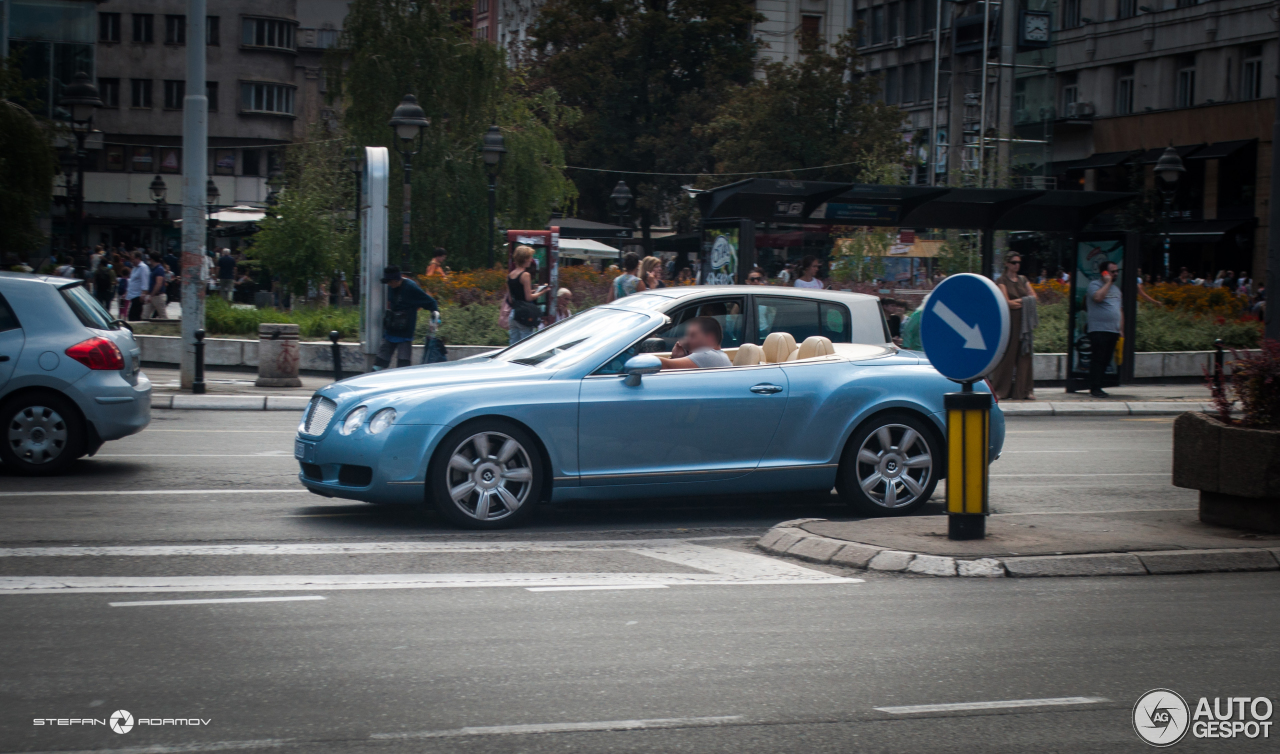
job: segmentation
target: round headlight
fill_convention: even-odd
[[[383,432],[389,428],[394,422],[397,416],[397,412],[392,408],[384,408],[374,414],[369,423],[368,430],[371,434],[378,434]]]
[[[342,435],[349,435],[359,429],[363,422],[368,412],[366,406],[360,406],[349,414],[339,430]]]

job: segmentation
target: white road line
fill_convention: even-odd
[[[742,716],[729,716],[670,718],[562,723],[469,727],[449,730],[372,734],[370,738],[376,740],[392,740],[504,735],[521,735],[575,732],[632,730],[662,728],[703,727],[717,726],[742,720]]]
[[[1092,451],[1084,450],[1003,450],[1001,455],[1005,455],[1015,453],[1023,454],[1032,453],[1040,453],[1044,454],[1053,453],[1086,453]]]
[[[309,490],[296,488],[252,489],[225,488],[223,489],[192,489],[146,490],[54,491],[0,492],[0,498],[27,497],[97,496],[177,495],[232,494],[287,493],[305,493]]]
[[[670,588],[665,584],[656,584],[607,585],[571,586],[541,587],[526,587],[527,591],[534,592],[575,591],[618,590],[647,589],[665,589]]]
[[[112,602],[107,604],[112,607],[124,607],[162,605],[181,605],[204,604],[273,602],[296,601],[304,601],[327,600],[325,596],[311,595],[309,596],[268,597],[173,600],[158,600],[127,602]]]
[[[73,546],[0,548],[0,557],[47,557],[124,556],[147,557],[234,555],[304,555],[482,553],[586,551],[591,550],[644,550],[643,554],[677,548],[682,557],[676,562],[685,562],[693,553],[717,559],[736,556],[773,562],[773,559],[753,554],[696,545],[683,538],[679,539],[662,538],[643,540],[468,541],[351,542],[205,545]],[[695,539],[738,539],[742,537],[699,537]]]
[[[891,714],[905,714],[984,710],[1089,704],[1108,702],[1109,699],[1102,697],[1078,697],[1069,697],[1013,700],[925,705],[874,707],[875,710]]]
[[[1197,508],[1166,508],[1144,509],[1102,510],[1088,511],[1068,510],[1000,513],[991,514],[999,516],[1026,516],[1049,515],[1090,515],[1099,514],[1106,515],[1132,513],[1171,512],[1197,511]]]

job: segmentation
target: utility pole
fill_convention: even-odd
[[[1014,127],[1013,97],[1015,88],[1019,6],[1018,0],[1002,0],[1000,7],[1001,42],[1000,47],[1000,67],[998,77],[997,157],[991,183],[992,187],[1002,187],[1002,181],[1010,176]]]
[[[195,354],[196,332],[204,330],[206,281],[203,276],[205,265],[206,198],[208,129],[206,83],[206,0],[187,0],[186,87],[183,108],[182,272],[181,327],[182,341],[180,385],[183,390],[191,389],[195,376]]]
[[[1268,240],[1266,264],[1266,291],[1270,300],[1265,308],[1265,338],[1280,341],[1280,311],[1277,312],[1275,286],[1280,283],[1280,96],[1276,96],[1276,117],[1273,123],[1273,138],[1272,142]],[[1280,78],[1274,85],[1276,89],[1276,95],[1280,95]],[[1257,278],[1255,269],[1255,286]]]

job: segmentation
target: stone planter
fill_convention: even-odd
[[[1208,524],[1280,533],[1280,431],[1244,428],[1227,425],[1204,413],[1192,412],[1181,415],[1174,424],[1173,484],[1178,487],[1200,490],[1199,519]]]

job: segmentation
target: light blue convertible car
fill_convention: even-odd
[[[319,495],[388,504],[434,505],[449,520],[470,528],[510,527],[527,520],[538,502],[835,489],[859,514],[894,515],[914,512],[928,500],[945,469],[943,394],[958,390],[919,354],[894,348],[875,296],[777,287],[666,287],[580,313],[507,349],[454,362],[378,372],[347,379],[318,390],[307,407],[294,444],[303,485]],[[669,352],[691,318],[708,315],[721,322],[731,367],[660,372],[656,356]],[[991,457],[996,459],[1003,443],[1004,419],[998,408],[992,412]]]

